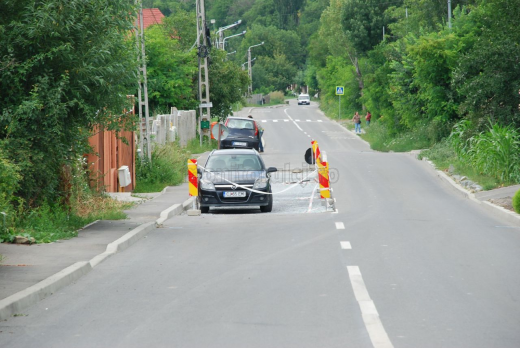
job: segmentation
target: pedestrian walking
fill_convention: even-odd
[[[361,121],[360,116],[358,112],[355,112],[354,116],[352,120],[354,122],[355,126],[355,133],[357,134],[361,134]]]
[[[369,111],[367,109],[367,113],[365,117],[367,127],[368,125],[369,127],[371,119],[371,115]]]
[[[263,127],[261,127],[255,120],[256,127],[257,125],[258,132],[259,148],[259,152],[261,153],[265,152],[264,151],[262,140],[262,136],[264,131]],[[248,115],[248,119],[249,118],[253,119],[252,115]]]

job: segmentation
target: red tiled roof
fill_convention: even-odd
[[[162,12],[157,8],[154,8],[150,9],[143,9],[143,21],[144,27],[145,29],[150,26],[156,24],[161,24],[162,22],[162,18],[166,17],[162,14]]]

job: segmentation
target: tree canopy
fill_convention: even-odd
[[[30,204],[36,204],[44,199],[55,200],[60,196],[60,173],[62,165],[76,159],[76,155],[86,151],[85,144],[90,130],[96,125],[115,128],[125,122],[121,115],[128,102],[126,95],[134,92],[136,84],[136,68],[135,49],[127,39],[132,29],[135,10],[128,1],[118,0],[85,2],[80,0],[59,1],[7,0],[2,2],[0,14],[0,82],[2,92],[0,96],[0,146],[11,161],[19,166],[23,181],[17,193]]]

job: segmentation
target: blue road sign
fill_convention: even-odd
[[[342,86],[336,86],[336,95],[344,95],[344,87]]]

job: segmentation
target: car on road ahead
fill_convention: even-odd
[[[307,94],[302,94],[298,96],[298,105],[310,105],[310,96]]]
[[[233,148],[255,149],[259,151],[259,130],[255,121],[250,118],[232,117],[228,117],[225,122],[225,124],[228,129],[229,133],[226,139],[220,141],[220,149]]]
[[[272,167],[266,168],[259,153],[253,149],[226,149],[222,150],[213,150],[206,161],[204,169],[199,168],[198,172],[199,176],[199,194],[198,198],[200,208],[202,213],[208,213],[211,207],[229,207],[258,206],[262,212],[271,212],[273,205],[273,196],[266,193],[271,193],[270,173],[277,172],[276,168]]]

